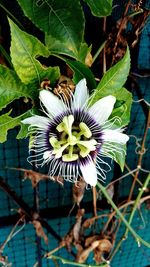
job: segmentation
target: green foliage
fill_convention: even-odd
[[[52,85],[59,78],[60,74],[58,67],[47,67],[43,66],[37,59],[37,57],[42,56],[48,57],[50,54],[47,48],[36,38],[30,35],[19,29],[17,25],[10,20],[9,20],[11,31],[11,55],[12,61],[15,71],[9,69],[2,65],[0,65],[0,93],[1,97],[0,106],[0,110],[5,107],[13,101],[22,97],[30,98],[30,99],[36,101],[32,103],[34,104],[38,99],[40,84],[45,78],[50,80]],[[29,116],[29,110],[27,112],[17,117],[12,118],[9,112],[0,116],[0,127],[1,133],[0,142],[5,142],[7,138],[7,131],[19,125],[22,126],[17,138],[24,138],[27,133],[27,126],[21,124],[21,120]]]
[[[98,17],[102,17],[110,15],[112,11],[112,0],[98,0],[100,1],[94,0],[96,1],[92,0],[84,0],[89,6],[93,15]]]
[[[65,61],[74,72],[74,76],[73,80],[76,85],[81,79],[86,78],[87,82],[89,88],[94,89],[96,86],[96,84],[93,73],[92,72],[86,65],[78,61],[76,61],[65,59]]]
[[[22,126],[21,124],[21,120],[25,119],[27,117],[31,116],[30,110],[25,113],[19,116],[14,118],[10,116],[10,115],[12,111],[11,109],[9,112],[1,116],[0,117],[0,127],[1,131],[0,138],[0,143],[2,143],[6,141],[7,139],[7,134],[8,130],[13,129],[15,127],[20,125],[22,127],[21,129],[19,135],[18,133],[17,138],[25,138],[27,133],[27,126],[23,127]]]
[[[114,94],[115,98],[116,96],[117,101],[115,105],[114,109],[111,115],[111,117],[113,117],[118,116],[121,120],[121,126],[124,126],[128,124],[130,120],[130,114],[132,102],[132,95],[127,89],[123,88],[121,88],[115,93]],[[120,124],[116,122],[115,125],[119,127],[120,125]]]
[[[126,81],[129,73],[130,67],[130,55],[128,47],[125,55],[117,64],[112,67],[105,73],[100,82],[95,90],[90,103],[91,105],[101,98],[107,95],[113,95],[117,93],[122,87]]]
[[[19,29],[17,25],[10,20],[9,20],[11,31],[11,54],[12,62],[16,72],[24,84],[35,83],[39,87],[41,82],[45,78],[49,79],[53,83],[59,76],[60,75],[58,67],[46,67],[41,64],[38,60],[38,56],[49,57],[50,53],[48,50],[37,38],[30,35]]]
[[[127,49],[125,56],[115,65],[108,70],[104,75],[101,80],[94,92],[92,97],[90,101],[90,105],[94,104],[97,101],[101,98],[108,95],[112,95],[116,97],[116,103],[113,111],[110,118],[117,117],[121,118],[121,123],[119,123],[116,119],[114,126],[114,127],[118,127],[127,125],[129,123],[130,119],[130,113],[132,101],[132,94],[129,92],[124,88],[122,88],[126,80],[129,73],[130,67],[130,58],[129,49]],[[114,145],[118,147],[118,151],[121,150],[125,152],[123,153],[118,152],[112,153],[112,159],[116,161],[119,165],[120,165],[122,172],[124,167],[126,150],[126,146],[116,144]]]
[[[88,45],[84,42],[85,43],[81,43],[81,44],[78,56],[78,60],[83,63],[85,64],[87,62],[85,62],[89,54],[90,56],[91,54],[91,52],[92,46],[88,47]]]
[[[73,72],[73,80],[76,85],[82,78],[86,78],[88,87],[93,93],[90,100],[90,105],[94,104],[97,100],[108,95],[114,95],[116,98],[116,103],[110,118],[119,117],[121,120],[121,126],[116,119],[114,127],[118,127],[127,125],[130,119],[130,114],[132,99],[131,94],[123,87],[129,73],[130,65],[130,56],[128,47],[125,55],[116,65],[112,67],[106,72],[97,86],[94,74],[89,66],[94,62],[105,44],[105,41],[92,59],[92,44],[89,48],[84,39],[84,27],[85,21],[81,4],[79,0],[68,0],[64,1],[50,0],[17,0],[26,16],[40,29],[45,33],[45,45],[35,37],[20,29],[13,21],[9,20],[11,35],[11,47],[10,49],[12,62],[14,71],[0,65],[0,94],[2,97],[0,103],[0,111],[15,100],[24,97],[29,98],[35,107],[39,101],[38,96],[41,83],[44,79],[50,80],[50,86],[53,87],[56,83],[60,76],[60,71],[58,66],[52,68],[51,60],[51,56],[57,57],[65,62]],[[8,130],[21,125],[17,138],[24,138],[27,133],[27,125],[22,125],[21,120],[32,115],[29,109],[28,111],[17,117],[11,117],[9,112],[0,116],[0,125],[1,133],[0,142],[6,141]],[[112,11],[112,0],[102,0],[98,1],[84,0],[89,6],[93,15],[98,17],[102,17],[110,15]],[[124,151],[124,153],[116,152],[112,153],[112,157],[120,166],[123,170],[126,150],[125,146],[118,145],[118,151]],[[50,66],[47,67],[40,62],[41,58],[43,63],[45,57]]]
[[[0,65],[0,94],[1,98],[0,103],[0,110],[5,107],[14,100],[19,98],[22,97],[33,98],[34,96],[34,92],[31,91],[27,86],[22,83],[14,71],[11,70],[2,65]]]
[[[115,146],[115,151],[112,152],[112,154],[110,150],[109,153],[109,157],[115,161],[117,163],[118,163],[120,167],[122,172],[123,172],[124,168],[126,153],[126,145],[124,145],[112,142],[114,143],[111,143],[110,141],[110,146],[114,146],[113,147]],[[107,157],[107,151],[105,151],[105,147],[103,147],[104,154],[105,152]]]
[[[78,53],[81,44],[83,40],[84,28],[84,19],[82,9],[79,0],[70,1],[70,0],[61,1],[53,0],[27,0],[29,1],[23,0],[17,0],[24,12],[32,21],[37,26],[46,33],[46,43],[49,49],[52,53],[56,53],[69,55],[74,57],[78,57]]]
[[[101,80],[94,92],[92,97],[90,101],[90,105],[94,104],[97,101],[101,98],[108,95],[111,95],[115,96],[117,101],[115,107],[111,116],[112,117],[118,116],[121,120],[121,124],[122,126],[127,125],[130,119],[130,113],[132,101],[132,94],[129,92],[124,88],[122,88],[126,80],[129,73],[130,67],[130,56],[129,49],[127,49],[125,56],[115,65],[108,70],[104,75]]]

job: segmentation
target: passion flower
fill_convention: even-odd
[[[122,146],[129,140],[128,136],[122,132],[122,128],[118,128],[114,127],[114,123],[117,118],[109,120],[111,114],[116,100],[114,96],[109,95],[97,101],[93,106],[89,107],[89,97],[85,79],[82,79],[76,86],[74,95],[72,97],[69,103],[59,98],[51,92],[46,90],[42,90],[39,97],[46,110],[42,109],[47,116],[41,116],[35,115],[25,119],[21,122],[25,124],[30,124],[29,129],[30,134],[34,135],[30,150],[31,154],[29,158],[30,163],[35,162],[36,166],[42,166],[45,164],[49,164],[49,175],[52,176],[58,175],[63,177],[68,180],[76,182],[81,175],[87,184],[95,186],[97,182],[97,178],[102,179],[106,179],[106,170],[103,166],[105,165],[110,166],[102,158],[106,156],[115,158],[115,152],[124,153]]]

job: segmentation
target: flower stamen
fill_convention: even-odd
[[[56,129],[59,133],[57,137],[50,137],[49,141],[53,149],[52,153],[57,159],[62,157],[63,162],[69,162],[78,160],[79,157],[83,157],[83,158],[87,157],[90,152],[96,150],[96,147],[97,143],[95,139],[88,139],[92,137],[91,129],[90,131],[89,127],[83,122],[80,122],[79,125],[74,125],[74,116],[72,115],[68,115],[70,116],[65,116],[62,121],[59,125],[57,125]]]

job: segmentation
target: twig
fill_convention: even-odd
[[[129,223],[130,225],[132,221],[136,210],[140,202],[141,197],[143,193],[146,189],[150,181],[150,173],[145,181],[145,183],[144,183],[142,188],[141,188],[139,193],[136,199],[131,213],[129,219]],[[126,239],[128,233],[128,229],[126,229],[125,236]]]
[[[143,171],[145,170],[141,168],[142,161],[143,155],[143,154],[144,153],[139,153],[139,158],[137,168],[131,188],[127,202],[130,202],[131,200],[135,185],[138,179],[138,175],[140,170],[144,170]],[[150,111],[149,109],[147,122],[146,126],[143,139],[141,147],[141,152],[143,152],[145,149],[145,143],[148,131],[148,129],[150,126]],[[114,253],[113,252],[113,257],[117,251],[121,245],[122,241],[121,239],[117,246]],[[121,220],[117,228],[116,232],[116,234],[121,224]],[[124,211],[123,210],[123,215],[125,214],[127,205]]]
[[[96,187],[93,187],[93,203],[94,215],[96,218],[97,214],[97,194]]]
[[[118,43],[119,37],[121,32],[126,19],[126,16],[131,3],[131,0],[129,0],[126,6],[123,16],[122,20],[120,24],[116,39],[116,40],[113,51],[115,55],[116,52],[116,50]]]
[[[59,250],[60,249],[66,246],[65,245],[63,242],[62,244],[57,247],[51,251],[46,253],[42,256],[42,260],[44,258],[48,258],[52,256],[52,254],[53,254]],[[38,260],[34,265],[33,267],[37,267],[38,265]]]
[[[107,194],[107,190],[98,182],[97,181],[97,186],[102,192],[103,193],[107,200],[120,218],[128,229],[138,243],[140,242],[141,243],[146,246],[150,248],[150,243],[147,242],[140,237],[135,231],[124,217],[123,215],[112,200],[108,193]]]
[[[110,214],[107,214],[109,217],[109,218],[106,224],[105,225],[104,229],[103,230],[103,234],[105,232],[110,222],[115,215],[116,213],[116,211],[114,211]],[[136,202],[133,200],[129,202],[127,202],[123,204],[119,207],[117,208],[120,210],[134,204]],[[146,196],[140,199],[139,201],[139,205],[140,205],[144,202],[150,199],[150,195],[148,196]],[[105,215],[106,217],[106,213]],[[97,217],[99,217],[98,215]]]
[[[128,171],[129,173],[130,171],[130,173],[134,178],[134,174],[132,172],[131,174],[131,170],[127,164],[128,163],[125,163],[125,167]],[[143,185],[139,179],[137,177],[137,182],[141,185],[139,186],[143,186]]]
[[[131,213],[130,216],[128,223],[130,226],[133,218],[138,205],[142,203],[144,201],[149,199],[150,197],[150,196],[146,196],[146,197],[141,199],[141,197],[143,193],[147,187],[149,182],[150,182],[150,174],[149,174],[146,180],[137,197],[135,201],[134,200],[134,205]],[[119,242],[117,245],[117,246],[113,252],[110,258],[111,259],[112,259],[120,247],[122,243],[123,240],[127,238],[127,234],[128,234],[129,229],[128,226],[123,237]],[[138,247],[140,244],[140,243],[144,244],[143,241],[144,240],[139,239],[139,235],[136,239],[138,243]],[[127,204],[133,202],[131,201],[126,203],[125,202],[124,207],[127,207]]]
[[[138,170],[139,170],[139,167],[133,170],[130,169],[126,163],[125,162],[125,166],[129,172],[118,178],[109,183],[107,186],[108,188],[111,184],[112,185],[118,181],[119,181],[125,178],[130,175],[132,175],[134,178],[134,173]],[[142,188],[143,185],[139,179],[137,177],[137,181],[140,185]],[[147,171],[141,168],[140,169],[140,170]]]
[[[141,153],[140,152],[139,156],[138,165],[137,164],[138,169],[135,174],[135,175],[131,188],[128,199],[129,202],[131,200],[135,185],[137,181],[138,176],[142,163],[143,154]],[[141,152],[143,151],[144,151],[145,147],[145,142],[147,137],[149,126],[150,128],[150,111],[149,109],[148,115],[147,122],[144,134],[141,148]]]
[[[129,172],[118,178],[109,183],[106,188],[110,187],[109,186],[114,184],[114,183],[123,179],[130,175],[131,175],[136,172],[138,168],[137,168],[133,170],[130,170]]]
[[[63,243],[51,251],[45,254],[44,257],[44,258],[48,258],[53,254],[62,248],[65,247],[65,243]]]
[[[61,257],[52,255],[50,258],[50,259],[54,259],[59,260],[63,263],[62,264],[66,265],[67,264],[74,266],[85,267],[98,267],[96,266],[98,265],[93,265],[89,264],[91,265],[87,264],[89,265],[80,263],[70,261]],[[99,265],[97,266],[101,267],[109,267],[109,263],[105,263],[107,262],[103,263]]]
[[[41,218],[40,217],[37,213],[28,206],[26,202],[25,202],[19,197],[18,196],[12,188],[0,177],[0,188],[2,188],[13,200],[23,211],[26,216],[32,221],[35,214],[37,215],[37,220],[41,222],[42,226],[46,228],[49,233],[59,241],[61,241],[61,238],[47,222]]]
[[[93,64],[101,52],[104,48],[106,44],[106,41],[104,41],[99,48],[93,57],[92,64]]]
[[[41,267],[42,267],[42,259],[41,244],[41,236],[38,235],[37,230],[36,232],[36,238],[37,248],[37,252],[38,266]],[[39,200],[40,202],[39,195],[39,189],[38,185],[34,188],[33,193],[34,191],[34,208],[37,213],[38,215],[40,211]]]
[[[13,239],[14,233],[14,232],[16,228],[19,224],[22,220],[23,221],[24,218],[25,220],[25,215],[24,215],[22,216],[21,216],[12,229],[10,233],[0,248],[0,253],[2,253],[4,249],[7,244],[11,239],[12,237]],[[17,233],[15,235],[19,232],[18,230]]]

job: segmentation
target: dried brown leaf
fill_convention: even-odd
[[[38,183],[42,180],[48,179],[48,176],[31,170],[27,170],[25,171],[24,172],[24,178],[26,178],[30,179],[32,184],[33,188],[37,186]]]
[[[90,253],[90,252],[94,251],[95,248],[99,245],[99,241],[95,240],[97,241],[92,242],[92,243],[89,247],[85,249],[80,253],[78,253],[76,260],[78,263],[84,263],[88,257]]]
[[[99,235],[98,237],[98,235],[92,235],[94,236],[90,236],[85,239],[85,247],[91,246],[90,245],[91,243],[97,240],[98,240]]]
[[[80,232],[81,228],[82,218],[85,212],[85,210],[83,209],[79,209],[77,214],[76,217],[76,222],[69,232],[63,239],[61,243],[63,245],[67,247],[68,251],[71,251],[71,245],[75,245],[76,249],[81,251],[82,250],[82,246],[80,244]]]
[[[32,184],[33,188],[37,186],[37,185],[40,181],[50,179],[57,182],[61,185],[63,185],[64,182],[63,177],[59,176],[55,176],[51,177],[48,175],[43,174],[35,171],[21,168],[9,168],[12,169],[24,172],[24,179],[30,179]]]
[[[93,62],[92,54],[89,52],[86,57],[85,60],[85,64],[89,67],[91,67]]]
[[[84,180],[82,179],[84,178],[80,178],[80,180],[76,182],[73,186],[73,199],[74,203],[76,203],[79,207],[79,205],[83,198],[86,186],[86,184]]]
[[[111,251],[112,247],[112,246],[111,242],[107,239],[100,239],[102,240],[98,240],[99,244],[94,250],[94,258],[96,263],[100,263],[104,260],[102,259],[103,253],[109,253]]]
[[[33,220],[32,223],[34,225],[36,232],[37,236],[38,236],[44,239],[45,243],[48,244],[48,238],[44,231],[42,226],[40,222],[36,220]]]
[[[80,239],[80,232],[81,228],[82,218],[84,216],[85,210],[83,209],[79,209],[76,217],[77,219],[77,220],[72,230],[73,234],[74,241],[78,243],[79,241],[80,243],[79,237]]]
[[[74,237],[73,238],[73,233],[72,228],[69,233],[64,237],[60,244],[66,247],[69,252],[71,251],[71,245],[73,245]]]
[[[83,228],[90,228],[93,224],[95,222],[95,218],[90,218],[86,219],[82,225]]]
[[[105,252],[109,253],[112,248],[112,246],[111,242],[107,239],[101,239],[100,241],[99,239],[99,244],[98,248],[101,252]]]

